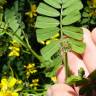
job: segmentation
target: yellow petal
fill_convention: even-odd
[[[19,56],[19,52],[14,50],[13,50],[7,55],[10,56]]]
[[[58,33],[51,38],[53,39],[59,36],[59,33]]]
[[[4,96],[2,90],[0,93],[0,96]]]
[[[46,42],[46,46],[47,45],[51,43],[51,40],[47,40]]]
[[[3,78],[1,81],[1,88],[2,90],[6,90],[8,85],[8,82],[6,78]]]
[[[55,75],[54,77],[51,77],[51,79],[55,84],[57,80],[56,76]]]
[[[15,92],[14,93],[13,91],[12,96],[19,96],[19,94]]]
[[[15,85],[17,80],[13,77],[10,77],[9,80],[8,87],[11,88]]]
[[[45,42],[43,41],[41,41],[38,43],[45,44]]]

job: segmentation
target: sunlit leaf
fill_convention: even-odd
[[[59,25],[59,21],[53,18],[46,17],[42,16],[38,16],[37,19],[36,25],[34,25],[38,28],[48,28],[55,27]]]
[[[85,48],[85,43],[78,41],[75,40],[70,38],[69,40],[68,40],[71,46],[72,50],[73,51],[77,53],[82,54],[84,52]]]
[[[60,14],[57,10],[43,3],[40,3],[39,7],[37,8],[37,12],[44,15],[48,16],[55,17],[59,16]],[[50,10],[50,11],[49,12],[49,10]]]
[[[41,53],[45,59],[46,60],[47,59],[48,61],[51,57],[53,55],[59,50],[60,46],[59,45],[59,41],[57,40],[55,41],[53,41],[49,44],[43,48],[41,49]]]
[[[62,1],[60,0],[44,0],[46,3],[54,7],[55,8],[60,9],[61,7],[60,2]]]
[[[81,13],[76,11],[72,13],[67,16],[64,17],[62,23],[64,25],[69,25],[76,22],[77,21],[79,21],[81,17],[80,14]]]
[[[65,35],[74,39],[81,40],[83,39],[83,33],[81,33],[82,31],[77,31],[80,29],[76,28],[78,30],[75,30],[75,27],[63,27],[63,32]],[[80,33],[79,33],[79,32],[80,32]]]
[[[39,42],[42,41],[46,40],[51,38],[59,32],[59,28],[55,27],[54,28],[50,28],[38,29],[36,30],[37,38],[37,39]]]

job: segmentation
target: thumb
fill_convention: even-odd
[[[65,84],[56,84],[52,86],[48,89],[47,93],[47,96],[77,96],[73,88]]]
[[[92,32],[92,38],[94,43],[96,44],[96,28],[94,28]]]
[[[96,47],[92,39],[92,38],[91,34],[89,30],[85,28],[83,28],[84,34],[84,42],[86,43],[86,47],[85,51],[83,55],[83,60],[86,65],[86,66],[89,71],[90,72],[94,71],[96,68],[96,63],[95,65],[96,61]]]

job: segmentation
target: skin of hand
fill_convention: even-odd
[[[84,28],[83,27],[84,37],[84,41],[86,44],[86,48],[84,54],[81,55],[81,58],[80,58],[75,54],[71,52],[68,53],[68,63],[70,67],[71,72],[75,75],[79,74],[78,73],[78,69],[81,67],[83,67],[85,71],[85,77],[87,77],[90,73],[96,69],[96,27],[91,33],[88,29]],[[78,92],[79,90],[79,88],[75,88],[75,90],[71,87],[66,84],[64,84],[65,80],[65,75],[64,66],[62,66],[64,65],[60,66],[59,71],[58,69],[56,76],[57,74],[57,83],[50,87],[47,92],[47,96],[79,96]],[[96,96],[96,94],[93,95]]]

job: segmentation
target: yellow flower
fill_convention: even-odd
[[[31,10],[30,11],[25,13],[27,15],[31,18],[34,16],[37,16],[36,11],[36,5],[34,4],[32,5],[31,6]]]
[[[54,40],[58,40],[57,36],[58,37],[59,37],[59,33],[55,34],[55,35],[51,37],[52,38],[46,41],[40,41],[41,44],[46,44],[47,45],[51,43],[53,39]]]
[[[20,51],[20,48],[19,47],[11,46],[10,45],[9,49],[17,51]]]
[[[17,80],[18,85],[19,84],[22,84],[22,80]]]
[[[18,80],[15,78],[14,77],[11,77],[7,79],[7,78],[4,77],[4,78],[1,79],[1,83],[0,83],[0,96],[19,96],[19,93],[17,93],[18,91],[23,90],[19,88],[18,90],[18,85],[16,85]],[[17,88],[16,87],[17,86]],[[16,86],[15,85],[16,85]]]
[[[0,96],[19,96],[19,94],[15,92],[9,91],[4,91],[6,92],[1,91],[0,94]]]
[[[33,79],[32,82],[33,83],[29,85],[29,86],[34,88],[36,91],[37,87],[38,85],[39,87],[38,81],[39,83],[39,79]]]
[[[17,80],[13,77],[10,77],[8,81],[8,87],[11,88],[15,85]]]
[[[0,86],[2,90],[7,90],[9,88],[15,87],[14,86],[16,83],[16,79],[14,77],[10,77],[9,79],[4,78],[2,79],[0,85],[2,86]]]
[[[10,43],[12,43],[12,46],[9,46],[10,51],[11,50],[9,54],[7,55],[10,56],[17,56],[17,58],[20,54],[19,55],[20,51],[20,45],[14,40]]]
[[[40,41],[38,42],[44,45],[46,43],[44,41]]]
[[[14,93],[13,91],[12,96],[19,96],[19,94],[15,92]]]
[[[55,84],[57,80],[56,76],[52,76],[54,77],[51,77],[51,79]]]
[[[53,40],[59,40],[56,38],[52,39],[46,41],[46,45],[50,44],[52,41]]]
[[[6,78],[3,78],[1,81],[0,86],[1,84],[0,88],[1,86],[2,90],[7,90],[8,86],[8,82]]]
[[[57,38],[59,35],[59,33],[58,33],[50,38],[54,39]]]
[[[4,96],[2,91],[0,91],[0,96]]]
[[[37,72],[36,68],[34,63],[31,64],[30,62],[27,66],[23,66],[26,68],[26,73],[28,79],[30,75]]]
[[[10,52],[8,56],[17,56],[18,57],[19,56],[19,52],[14,50]]]

